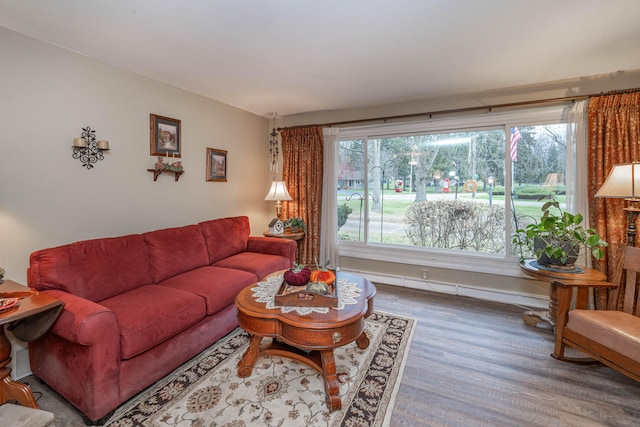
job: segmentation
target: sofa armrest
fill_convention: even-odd
[[[120,365],[121,361],[120,329],[114,312],[94,302],[60,290],[47,290],[42,292],[56,297],[65,304],[58,318],[49,332],[33,342],[29,343],[30,364],[33,373],[54,389],[92,420],[98,420],[121,403]]]
[[[295,260],[297,247],[297,243],[292,240],[281,238],[270,237],[250,236],[248,242],[247,251],[252,252],[283,256],[283,257],[288,258],[292,264]]]
[[[119,329],[117,320],[115,315],[110,309],[86,299],[60,290],[40,291],[49,294],[64,303],[64,307],[51,329],[51,332],[68,341],[81,345],[89,346],[106,343],[119,347]]]

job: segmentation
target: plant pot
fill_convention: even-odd
[[[539,254],[537,258],[539,264],[552,268],[567,269],[575,269],[575,263],[578,257],[580,249],[580,244],[567,241],[550,241],[540,238],[536,238],[534,241],[534,250],[536,254]],[[562,247],[563,249],[568,255],[566,262],[562,262],[561,257],[551,257],[547,256],[543,249],[552,244],[555,247]]]

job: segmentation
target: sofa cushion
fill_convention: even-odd
[[[259,280],[276,271],[290,268],[291,261],[288,258],[276,255],[263,254],[252,252],[242,252],[242,253],[226,258],[214,264],[214,266],[219,267],[242,270],[255,274]]]
[[[151,283],[152,279],[147,248],[141,235],[128,235],[119,237],[88,240],[33,252],[30,256],[30,266],[28,272],[28,285],[39,290],[61,290],[81,297],[96,302]]]
[[[250,233],[249,219],[245,216],[239,216],[212,220],[200,223],[199,225],[206,240],[206,245],[209,258],[209,264],[213,264],[225,258],[246,251]]]
[[[101,302],[102,305],[112,310],[115,314],[120,328],[121,344],[121,359],[129,359],[153,347],[193,325],[205,317],[205,304],[203,299],[197,295],[163,286],[149,285],[116,296]]]
[[[143,237],[148,247],[150,262],[153,273],[154,282],[157,283],[168,278],[209,264],[209,260],[204,238],[199,225],[190,225],[181,227],[170,228],[144,233]]]
[[[234,302],[236,296],[243,288],[257,281],[256,275],[245,271],[214,267],[202,267],[173,277],[159,283],[160,286],[164,286],[192,293],[201,296],[206,302],[207,315],[211,315],[216,313]]]
[[[570,311],[567,326],[568,328],[636,361],[640,361],[640,318],[629,313],[612,310],[586,310],[576,309]]]

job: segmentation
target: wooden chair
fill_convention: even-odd
[[[556,281],[558,301],[558,312],[555,330],[555,347],[552,356],[559,360],[577,363],[585,363],[585,359],[576,359],[565,357],[565,346],[567,345],[612,368],[635,380],[640,382],[640,292],[637,292],[637,285],[640,278],[640,248],[628,246],[621,246],[613,257],[616,263],[612,282],[602,282]],[[614,304],[605,310],[587,310],[589,288],[612,288]],[[615,309],[618,286],[625,279],[624,302],[622,310]],[[577,289],[574,309],[571,309],[573,288]]]

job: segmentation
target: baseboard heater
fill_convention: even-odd
[[[548,308],[549,302],[549,298],[544,296],[519,292],[511,292],[507,290],[494,289],[462,284],[439,282],[428,279],[390,275],[381,273],[360,270],[344,269],[340,270],[350,272],[362,275],[373,283],[398,286],[416,289],[470,297],[485,300],[521,306],[524,308]]]

